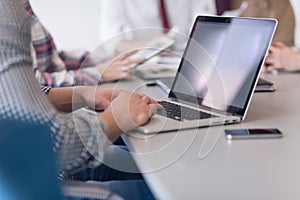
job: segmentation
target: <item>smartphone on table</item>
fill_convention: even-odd
[[[140,58],[145,58],[146,60],[146,61],[168,49],[174,45],[175,41],[171,38],[167,36],[161,36],[147,45],[146,47],[138,51],[134,54],[128,57],[129,58],[133,59]],[[133,68],[139,67],[138,66],[143,63],[135,63],[130,66]]]
[[[258,139],[277,138],[282,138],[282,132],[279,130],[275,128],[270,128],[266,129],[226,129],[225,132],[226,139],[230,140],[239,139]]]

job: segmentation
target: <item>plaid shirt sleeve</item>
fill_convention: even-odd
[[[90,67],[89,57],[89,53],[87,52],[76,53],[72,52],[66,52],[64,51],[60,53],[57,50],[53,39],[49,32],[45,29],[37,17],[32,10],[29,1],[25,5],[31,29],[32,49],[32,56],[34,61],[34,70],[37,78],[41,84],[47,86],[56,87],[78,85],[97,85],[101,80],[101,74],[97,71],[95,67]]]
[[[63,61],[64,62],[67,69],[68,70],[75,70],[80,68],[80,67],[84,68],[89,67],[91,66],[89,61],[89,57],[90,53],[85,51],[61,51],[60,53],[59,51],[59,56]]]

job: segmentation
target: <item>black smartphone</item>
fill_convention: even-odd
[[[226,138],[229,140],[238,139],[256,139],[275,138],[281,138],[282,136],[282,132],[279,130],[275,128],[272,128],[268,129],[229,129],[231,130],[227,129],[225,131]]]

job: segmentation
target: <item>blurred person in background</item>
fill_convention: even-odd
[[[197,15],[213,15],[217,14],[216,8],[216,4],[214,0],[152,0],[148,1],[132,0],[101,0],[100,8],[101,10],[100,20],[101,36],[103,43],[109,42],[114,43],[109,46],[111,49],[117,48],[118,53],[125,51],[131,47],[134,49],[144,45],[146,40],[148,41],[162,34],[166,34],[170,29],[174,28],[176,32],[188,38],[188,36],[193,23]],[[184,44],[186,38],[180,38],[177,42],[183,42]]]
[[[269,18],[274,18],[278,20],[278,25],[274,36],[273,41],[279,41],[289,46],[293,46],[294,44],[295,21],[295,17],[293,9],[291,4],[289,0],[230,0],[230,8],[235,9],[239,7],[243,2],[247,2],[248,4],[247,8],[241,13],[240,17],[246,17]]]
[[[281,42],[273,42],[270,47],[268,56],[267,57],[265,63],[265,69],[268,71],[277,70],[282,71],[295,72],[299,72],[300,70],[300,52],[292,48],[287,46]]]
[[[31,29],[32,50],[32,58],[33,56],[35,74],[40,83],[45,86],[56,87],[80,85],[91,85],[95,86],[101,83],[115,81],[121,79],[130,79],[134,72],[129,65],[136,63],[143,62],[143,58],[137,59],[130,59],[126,58],[132,53],[127,53],[109,58],[105,55],[101,55],[103,51],[97,54],[97,52],[77,51],[57,51],[53,38],[46,28],[42,24],[31,8],[30,2],[27,0],[22,0],[24,7],[26,10]]]
[[[234,9],[239,6],[243,2],[247,2],[248,6],[246,10],[240,15],[243,17],[253,17],[270,18],[274,18],[278,20],[278,25],[271,45],[269,51],[269,53],[266,59],[265,66],[266,71],[278,70],[291,71],[300,71],[300,53],[292,48],[295,44],[295,32],[296,16],[290,0],[245,0],[247,1],[239,0],[230,0],[231,4],[231,8]]]

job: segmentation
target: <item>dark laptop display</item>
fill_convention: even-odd
[[[199,16],[196,20],[188,43],[171,91],[169,95],[170,98],[176,98],[180,101],[197,102],[199,105],[241,116],[245,114],[247,106],[252,94],[251,92],[255,86],[268,45],[267,45],[272,37],[274,28],[276,25],[276,20],[263,20],[253,19],[217,17]]]

